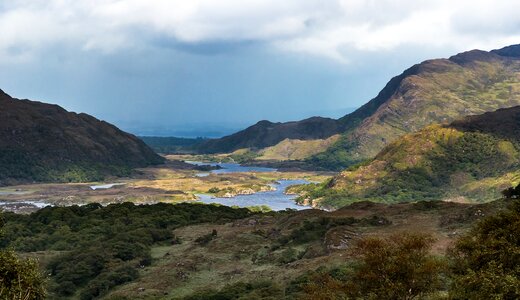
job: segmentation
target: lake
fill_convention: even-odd
[[[115,186],[118,186],[125,185],[125,183],[109,183],[111,184],[107,184],[93,185],[89,187],[93,190],[103,189],[107,189],[111,188]]]
[[[237,163],[217,163],[211,162],[189,161],[184,162],[194,165],[201,166],[208,165],[214,167],[218,166],[220,169],[213,170],[206,172],[197,173],[196,176],[201,177],[207,176],[211,173],[212,174],[239,173],[252,172],[276,172],[278,169],[263,167],[247,166],[243,166]]]
[[[215,203],[228,206],[237,206],[241,207],[260,206],[265,205],[276,211],[284,210],[288,208],[297,210],[308,209],[311,207],[298,205],[293,201],[298,195],[289,195],[285,194],[285,189],[291,185],[304,184],[310,183],[306,180],[281,180],[277,182],[279,183],[272,186],[277,189],[273,191],[260,192],[249,195],[239,195],[232,198],[220,198],[205,194],[199,194],[200,201],[207,204]]]

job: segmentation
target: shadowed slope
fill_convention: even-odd
[[[140,167],[163,162],[162,158],[156,154],[138,138],[122,131],[110,124],[83,113],[79,114],[68,112],[59,106],[26,100],[14,99],[0,90],[0,180],[4,182],[9,179],[45,181],[78,181],[96,179],[100,178],[104,174],[120,175],[127,172],[129,168]]]

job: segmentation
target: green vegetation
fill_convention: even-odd
[[[518,199],[520,196],[520,184],[515,187],[511,187],[503,191],[502,193],[505,198],[516,199]]]
[[[431,125],[414,134],[406,135],[384,148],[374,159],[360,163],[346,170],[328,182],[322,184],[291,188],[301,195],[298,201],[317,201],[318,205],[340,207],[353,202],[365,200],[388,203],[431,200],[461,197],[468,200],[480,202],[493,200],[500,196],[500,191],[520,182],[520,141],[518,133],[520,129],[517,119],[520,115],[520,109],[516,107],[456,121],[450,125]]]
[[[369,237],[358,241],[347,253],[355,259],[336,267],[322,266],[315,270],[306,272],[293,279],[284,286],[269,280],[261,279],[255,282],[238,282],[234,284],[227,285],[218,291],[214,290],[198,292],[182,299],[333,299],[421,299],[445,294],[449,284],[447,261],[442,257],[430,254],[433,239],[427,235],[419,234],[403,233],[405,234],[395,234],[386,238]],[[284,262],[285,265],[299,259],[287,254],[281,259],[291,258]],[[294,249],[289,248],[287,252],[297,253]]]
[[[228,156],[231,160],[232,161],[238,163],[245,163],[253,161],[258,157],[261,155],[256,152],[248,149],[244,151],[236,151],[232,153]]]
[[[376,238],[367,238],[358,243],[354,249],[360,256],[359,261],[353,268],[353,274],[350,285],[349,293],[353,294],[353,298],[360,297],[367,299],[412,299],[417,297],[422,298],[431,293],[439,290],[442,286],[441,274],[444,267],[443,261],[439,258],[429,254],[433,241],[431,237],[419,234],[395,234],[386,239]]]
[[[219,223],[251,216],[252,212],[246,209],[234,209],[222,206],[183,204],[174,205],[164,204],[135,206],[131,203],[111,205],[104,207],[98,204],[91,204],[83,206],[59,207],[48,207],[30,215],[3,214],[6,221],[5,234],[0,241],[0,247],[10,247],[19,252],[30,252],[45,251],[56,254],[45,267],[50,276],[49,281],[49,294],[54,299],[66,299],[70,298],[93,299],[103,295],[114,287],[138,278],[140,268],[149,265],[152,261],[150,253],[151,246],[160,244],[177,243],[178,241],[172,233],[173,229],[192,224],[204,222]],[[33,263],[20,266],[29,268]],[[209,234],[214,237],[216,232]]]
[[[49,161],[38,160],[30,154],[21,151],[15,150],[0,149],[0,181],[5,180],[37,181],[40,182],[86,182],[101,181],[108,175],[121,177],[128,176],[132,173],[132,167],[124,164],[108,164],[84,162],[75,162],[77,163],[65,162],[57,163]]]
[[[1,91],[0,96],[0,153],[0,185],[23,183],[36,181],[53,182],[78,182],[102,180],[106,175],[117,176],[126,176],[135,168],[164,163],[164,159],[134,136],[124,132],[112,125],[85,114],[79,114],[68,112],[59,106],[26,100],[14,99]]]
[[[282,288],[271,281],[267,280],[264,281],[260,280],[257,282],[248,283],[240,282],[229,285],[218,291],[205,291],[199,292],[187,297],[181,299],[185,300],[208,300],[249,299],[254,299],[275,300],[282,299],[284,295]]]
[[[328,118],[316,117],[312,117],[307,119],[295,122],[275,123],[264,120],[257,123],[245,129],[230,135],[217,139],[210,139],[198,145],[198,151],[201,153],[230,153],[242,149],[248,149],[257,150],[276,145],[286,139],[313,140],[325,139],[342,132],[341,124],[336,120]]]
[[[142,136],[138,137],[143,141],[155,151],[158,153],[168,154],[183,153],[188,153],[193,152],[196,146],[201,143],[208,139],[200,137],[196,138],[188,138],[166,137]]]
[[[432,249],[440,246],[431,235],[398,230],[409,217],[413,227],[426,225],[416,223],[417,218],[436,226],[435,236],[445,239],[445,233],[462,228],[476,219],[475,212],[492,212],[504,204],[471,206],[451,203],[431,202],[391,206],[372,203],[360,203],[333,213],[319,211],[285,212],[256,214],[246,209],[235,209],[219,206],[180,204],[176,205],[161,204],[138,206],[126,203],[102,207],[97,204],[67,207],[48,207],[30,215],[4,213],[6,234],[0,241],[2,247],[9,246],[26,256],[39,257],[48,279],[49,298],[56,299],[333,299],[476,299],[483,295],[487,298],[514,299],[518,297],[518,250],[520,246],[516,233],[520,220],[520,204],[514,198],[509,209],[483,219],[470,231],[461,237],[447,256]],[[36,276],[34,259],[27,262],[33,271],[24,271],[25,276]],[[42,277],[36,277],[35,286],[42,287]]]
[[[249,282],[240,281],[227,285],[220,289],[200,291],[181,299],[421,299],[517,299],[520,295],[520,272],[518,268],[520,261],[518,255],[520,244],[517,233],[520,220],[520,203],[514,199],[508,209],[497,214],[484,218],[458,240],[447,256],[432,253],[432,247],[435,240],[429,235],[425,234],[401,232],[384,237],[369,236],[358,240],[345,252],[347,258],[339,266],[323,265],[314,270],[306,271],[284,284],[273,280],[260,279]],[[285,264],[301,260],[294,248],[287,248],[281,258]],[[307,222],[301,228],[313,231],[326,223],[323,219]],[[317,234],[310,240],[320,240]]]
[[[304,140],[296,139],[286,139],[273,146],[265,148],[258,152],[262,155],[257,158],[257,160],[279,161],[294,160],[302,160],[310,157],[314,155],[325,151],[339,139],[340,135],[334,135],[325,139]]]
[[[46,295],[45,282],[44,276],[40,272],[36,261],[32,259],[20,259],[13,250],[0,249],[0,299],[19,300],[40,300],[45,299]],[[0,215],[0,236],[2,236],[4,222]]]
[[[355,112],[340,119],[347,127],[341,138],[324,152],[309,158],[308,162],[313,164],[318,168],[325,168],[338,171],[364,160],[372,158],[383,148],[405,134],[413,132],[432,124],[450,122],[465,116],[479,114],[513,106],[520,104],[520,60],[513,60],[486,52],[477,50],[459,54],[449,59],[428,60],[410,68],[391,80],[377,96]]]
[[[338,268],[334,268],[328,271],[322,268],[308,273],[295,280],[289,290],[298,293],[301,298],[310,299],[410,299],[418,298],[423,299],[439,292],[445,286],[443,278],[446,265],[442,258],[429,254],[433,239],[425,235],[404,233],[393,235],[387,238],[370,237],[359,241],[351,252],[357,259],[351,263]]]
[[[520,239],[518,232],[520,225],[520,202],[513,199],[509,209],[494,216],[490,216],[476,225],[473,230],[459,240],[451,254],[453,262],[452,266],[454,277],[450,293],[451,299],[520,299]]]
[[[36,261],[31,259],[20,259],[13,251],[7,250],[0,250],[0,299],[19,300],[41,300],[46,298],[45,281],[43,276],[40,272]]]
[[[359,158],[351,153],[355,151],[357,146],[356,144],[348,142],[348,133],[344,133],[338,140],[338,141],[322,152],[305,159],[307,163],[314,166],[319,169],[323,169],[335,171],[340,171],[344,169],[357,164],[368,158],[366,157]]]

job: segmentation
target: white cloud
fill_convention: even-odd
[[[516,16],[520,8],[520,2],[515,0],[438,0],[434,1],[420,0],[284,0],[188,0],[14,0],[0,6],[0,61],[26,60],[36,56],[45,48],[65,46],[82,51],[113,52],[147,45],[146,34],[163,36],[184,43],[258,41],[279,50],[330,58],[342,62],[348,62],[347,49],[367,51],[388,50],[401,46],[411,45],[449,47],[461,50],[471,48],[492,48],[520,42],[520,19]]]

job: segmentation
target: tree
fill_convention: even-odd
[[[508,209],[496,215],[487,217],[480,222],[466,235],[459,239],[450,254],[453,261],[453,282],[450,292],[451,299],[520,299],[520,200],[514,200]]]
[[[515,199],[520,198],[520,184],[515,187],[511,187],[507,189],[502,191],[502,195],[506,198],[511,199]]]
[[[435,291],[442,287],[441,276],[445,268],[445,262],[429,253],[434,240],[429,235],[406,233],[404,234],[395,234],[387,238],[368,237],[358,242],[353,252],[360,257],[359,263],[355,265],[352,277],[347,284],[347,292],[352,298],[375,299],[414,299]]]
[[[14,251],[2,249],[4,250],[0,250],[0,299],[25,300],[35,300],[44,299],[46,296],[45,281],[42,275],[39,271],[36,261],[29,259],[22,259],[18,258]],[[0,236],[3,222],[0,215]]]

